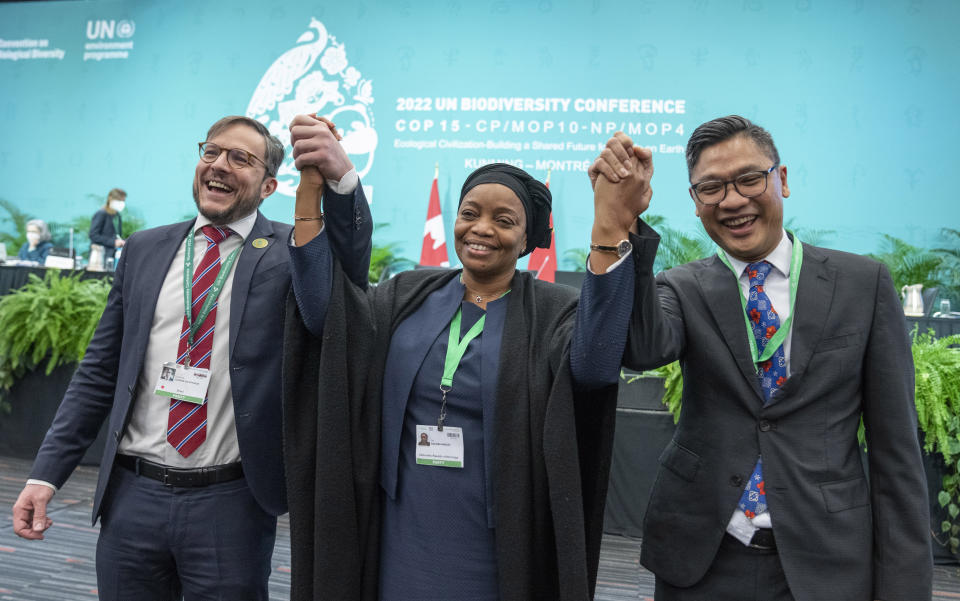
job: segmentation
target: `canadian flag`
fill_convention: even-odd
[[[535,278],[547,281],[555,282],[555,276],[557,264],[557,260],[555,238],[555,234],[553,230],[552,212],[550,216],[551,239],[549,248],[535,248],[530,255],[528,266],[528,270],[535,271]],[[550,184],[550,171],[548,171],[547,178],[545,184],[548,189]]]
[[[427,218],[425,224],[423,242],[420,261],[420,265],[429,266],[449,267],[448,255],[445,240],[444,226],[441,213],[438,188],[438,179],[439,167],[437,163],[429,200]]]

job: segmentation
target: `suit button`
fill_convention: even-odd
[[[730,485],[738,488],[743,486],[743,478],[737,475],[735,475],[730,477]]]
[[[121,432],[119,430],[114,432],[114,436],[116,441],[118,442],[121,440],[122,436]]]
[[[759,423],[759,430],[763,432],[767,432],[775,428],[774,424],[766,420],[761,420]]]

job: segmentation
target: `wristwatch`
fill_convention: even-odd
[[[632,243],[628,240],[625,239],[620,241],[614,246],[610,246],[591,243],[590,248],[591,251],[604,252],[616,254],[619,259],[623,257],[632,251]]]

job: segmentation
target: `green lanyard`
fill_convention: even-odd
[[[202,325],[212,309],[221,291],[234,262],[242,249],[243,243],[222,261],[220,270],[206,297],[195,322],[192,316],[192,290],[195,229],[191,231],[186,240],[184,262],[184,278],[183,283],[184,289],[185,315],[189,328],[189,332],[187,344],[188,349],[192,347],[195,334]],[[189,350],[187,351],[186,366],[190,365]]]
[[[742,312],[750,344],[751,356],[756,368],[759,369],[758,364],[770,359],[786,338],[791,326],[794,313],[795,302],[802,262],[802,246],[798,237],[794,234],[789,280],[790,294],[789,298],[790,314],[767,344],[762,355],[758,350],[757,345],[746,309],[746,299],[739,284],[740,275],[731,264],[722,249],[718,248],[717,253],[722,262],[733,272],[737,281],[737,285],[743,310]]]
[[[443,431],[444,421],[446,417],[446,397],[452,386],[454,375],[470,342],[482,332],[486,315],[482,316],[469,330],[461,340],[459,336],[462,319],[462,308],[457,311],[450,325],[448,344],[444,364],[444,369],[440,387],[442,394],[442,401],[440,415],[438,419],[438,431]]]

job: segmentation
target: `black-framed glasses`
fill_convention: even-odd
[[[245,150],[237,148],[223,148],[211,142],[198,142],[200,159],[207,163],[214,163],[225,151],[228,164],[235,169],[241,169],[252,166],[258,163],[264,166],[265,170],[269,171],[265,162],[255,155]]]
[[[742,174],[731,180],[714,180],[704,181],[691,186],[695,199],[701,203],[710,206],[720,204],[726,197],[727,184],[732,184],[741,196],[749,198],[763,194],[766,190],[768,175],[779,165],[776,163],[765,171],[753,171]]]

